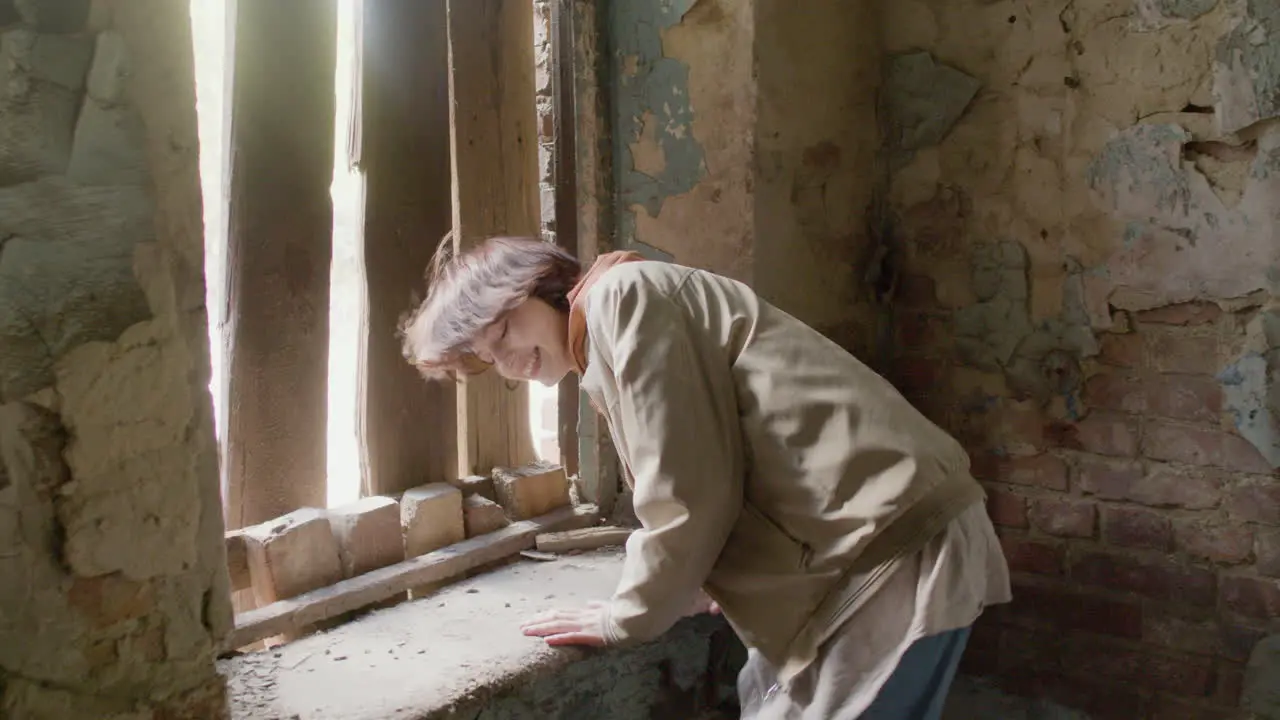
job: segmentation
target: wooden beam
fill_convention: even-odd
[[[553,0],[550,4],[550,56],[553,100],[552,107],[552,142],[554,151],[552,169],[555,202],[554,217],[557,244],[575,257],[579,256],[577,227],[578,217],[575,157],[574,80],[574,48],[571,0]],[[580,473],[578,428],[581,391],[577,375],[572,373],[559,382],[557,402],[557,436],[562,464],[570,475],[576,476]]]
[[[274,0],[236,3],[227,266],[227,303],[224,328],[227,419],[223,459],[228,487],[226,522],[230,529],[252,525],[306,506],[325,506],[329,316],[329,283],[333,219],[330,192],[333,174],[336,38],[336,0]]]
[[[595,506],[585,505],[560,509],[534,519],[515,523],[505,528],[393,565],[378,569],[315,591],[277,602],[236,616],[236,625],[224,647],[234,649],[268,637],[297,631],[324,620],[371,605],[418,586],[458,579],[470,570],[533,549],[538,534],[561,529],[591,525],[599,515]]]
[[[612,526],[606,527],[592,527],[538,535],[535,539],[537,550],[541,552],[558,553],[585,550],[591,550],[609,546],[625,545],[635,529]]]
[[[380,0],[361,4],[359,135],[357,163],[365,182],[363,249],[368,305],[362,331],[358,433],[363,455],[365,495],[391,494],[429,482],[457,480],[456,387],[451,383],[426,383],[404,359],[396,332],[400,315],[409,310],[411,296],[424,294],[423,275],[438,244],[451,230],[452,215],[446,0]]]
[[[493,235],[537,236],[539,218],[532,3],[513,0],[447,0],[448,13],[454,240],[463,251]],[[457,416],[459,475],[486,474],[495,466],[515,467],[536,459],[529,424],[528,388],[522,383],[506,382],[491,372],[464,381],[459,391]]]
[[[572,103],[569,109],[563,101],[558,107],[558,131],[572,134],[575,160],[572,204],[578,214],[573,224],[578,259],[588,265],[600,255],[611,251],[615,231],[612,110],[607,82],[614,58],[608,50],[608,6],[601,0],[563,0],[568,4],[561,12],[559,23],[571,26],[556,37],[565,41],[555,57],[572,76]],[[616,505],[620,480],[620,466],[605,423],[591,407],[584,394],[580,394],[577,428],[578,472],[587,500],[598,504],[604,516],[612,516]],[[566,121],[572,125],[568,130],[562,129]],[[557,214],[557,225],[563,222]]]

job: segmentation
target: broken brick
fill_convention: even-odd
[[[1112,412],[1093,411],[1089,416],[1075,424],[1067,436],[1066,446],[1102,455],[1128,457],[1136,455],[1138,446],[1137,424],[1130,418],[1124,415]]]
[[[466,538],[463,511],[463,495],[459,489],[446,483],[432,483],[405,491],[400,504],[400,515],[404,538],[406,556],[412,558],[462,541]]]
[[[1214,375],[1219,369],[1217,339],[1213,337],[1157,334],[1149,334],[1148,339],[1148,346],[1152,363],[1156,370],[1163,372],[1191,374]]]
[[[1219,431],[1189,427],[1156,421],[1150,421],[1147,426],[1143,441],[1143,453],[1150,458],[1194,465],[1220,467],[1245,472],[1264,474],[1271,472],[1271,467],[1254,446],[1240,436]]]
[[[1062,547],[1001,534],[1000,539],[1002,550],[1011,571],[1045,575],[1059,575],[1063,574],[1064,552]]]
[[[1222,579],[1221,590],[1223,607],[1230,611],[1244,616],[1261,620],[1270,620],[1280,616],[1280,581],[1270,579],[1239,576],[1227,576]]]
[[[505,527],[510,523],[502,507],[495,502],[477,494],[465,497],[463,503],[465,534],[469,538],[490,533]]]
[[[1190,302],[1139,312],[1137,316],[1138,323],[1173,325],[1179,326],[1198,325],[1212,323],[1222,316],[1222,311],[1219,306],[1209,303]]]
[[[1239,520],[1270,525],[1280,525],[1280,484],[1268,479],[1262,482],[1240,484],[1229,493],[1224,503],[1230,515]]]
[[[1117,507],[1108,507],[1103,509],[1103,537],[1106,543],[1113,546],[1120,547],[1168,551],[1172,543],[1172,530],[1170,520],[1163,514],[1147,510]]]
[[[993,524],[1007,527],[1024,528],[1028,526],[1026,497],[1013,493],[989,488],[987,492],[987,512]]]
[[[1259,573],[1271,577],[1280,578],[1280,530],[1272,529],[1262,529],[1257,533],[1256,542],[1256,568]]]
[[[1201,568],[1178,565],[1165,560],[1147,560],[1095,553],[1088,553],[1076,559],[1071,568],[1071,577],[1084,584],[1113,591],[1128,591],[1154,599],[1163,600],[1176,597],[1182,603],[1212,608],[1216,600],[1216,574]]]
[[[336,583],[343,579],[338,546],[325,513],[319,509],[304,508],[274,520],[244,529],[244,535],[247,545],[252,586],[259,605],[265,605]]]
[[[1009,458],[996,462],[996,478],[1001,481],[1013,484],[1038,487],[1063,491],[1067,490],[1067,468],[1062,460],[1050,454],[1041,454],[1033,456]]]
[[[476,495],[492,501],[497,502],[497,499],[494,488],[494,482],[492,476],[470,476],[458,480],[455,484],[462,492],[465,497]]]
[[[1141,336],[1131,333],[1126,334],[1103,334],[1100,344],[1100,360],[1104,363],[1119,367],[1136,368],[1142,366],[1143,352],[1143,344]]]
[[[112,573],[89,578],[77,577],[70,586],[68,597],[69,604],[86,617],[94,628],[107,628],[118,623],[142,617],[154,611],[155,601],[151,585],[127,579],[122,573]]]
[[[542,464],[536,464],[516,469],[494,469],[494,484],[498,502],[502,505],[513,520],[524,520],[536,517],[571,504],[568,480],[562,467]]]
[[[1097,510],[1092,502],[1069,499],[1039,498],[1031,501],[1029,515],[1032,525],[1046,534],[1062,537],[1092,538],[1095,534]]]
[[[1115,461],[1099,458],[1081,458],[1079,465],[1079,481],[1084,492],[1109,500],[1124,500],[1156,507],[1178,507],[1190,509],[1205,509],[1213,507],[1219,502],[1223,480],[1216,471],[1182,471],[1169,466],[1160,465],[1153,467],[1149,474],[1144,472],[1141,464],[1133,461]]]
[[[1179,549],[1195,557],[1219,563],[1237,563],[1246,560],[1252,550],[1254,535],[1252,528],[1242,525],[1202,524],[1192,520],[1184,520],[1175,525],[1175,535]]]
[[[399,504],[392,498],[373,496],[330,510],[328,518],[334,535],[338,543],[344,576],[350,578],[403,561],[405,556],[400,519]]]

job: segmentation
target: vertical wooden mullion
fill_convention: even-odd
[[[360,107],[358,167],[364,178],[363,258],[368,301],[362,339],[359,385],[358,423],[366,494],[391,494],[426,482],[452,480],[457,472],[456,388],[448,383],[426,383],[404,359],[396,332],[399,318],[424,291],[423,273],[436,249],[452,226],[448,60],[445,0],[376,0],[362,3],[359,51]]]
[[[448,0],[448,15],[454,240],[463,251],[494,235],[537,236],[539,222],[532,2],[515,0]],[[506,382],[492,372],[466,380],[460,385],[457,412],[459,471],[463,473],[488,473],[493,467],[521,464],[535,459],[530,428],[528,388],[522,383]]]
[[[330,271],[333,220],[330,187],[333,173],[334,79],[336,56],[336,0],[276,0],[235,3],[235,20],[227,266],[227,306],[224,333],[227,415],[224,457],[228,489],[227,524],[230,529],[258,523],[303,507],[325,505]]]

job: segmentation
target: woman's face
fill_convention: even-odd
[[[531,297],[486,329],[475,343],[474,352],[484,362],[492,364],[502,377],[514,380],[530,381],[536,380],[548,386],[556,385],[572,368],[567,344],[568,316],[539,299]]]

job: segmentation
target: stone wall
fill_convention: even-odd
[[[1115,2],[1104,0],[1023,4],[905,0],[886,5],[882,28],[887,61],[882,106],[892,234],[905,259],[895,307],[896,351],[894,379],[917,404],[969,446],[1014,573],[1016,601],[983,620],[967,658],[970,671],[993,675],[1018,692],[1046,695],[1103,717],[1233,717],[1240,700],[1243,662],[1280,615],[1280,483],[1277,479],[1277,285],[1280,273],[1280,111],[1280,18],[1273,3],[1228,0]]]
[[[84,0],[0,1],[0,383],[0,604],[0,716],[31,718],[216,718],[224,697],[213,663],[214,650],[230,621],[208,376],[209,356],[204,303],[202,230],[189,15],[185,4],[146,0],[92,5]]]

